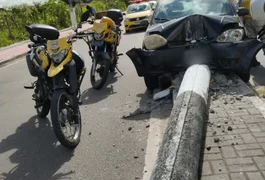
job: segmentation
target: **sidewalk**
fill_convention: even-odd
[[[251,89],[245,84],[243,82],[236,79],[233,80],[225,79],[222,84],[211,84],[211,103],[209,115],[209,119],[207,126],[206,140],[203,150],[204,154],[202,156],[202,180],[265,180],[265,103],[255,95]]]
[[[21,57],[25,56],[28,50],[29,50],[28,45],[30,41],[23,41],[25,42],[14,44],[16,45],[11,45],[7,47],[1,48],[0,51],[0,65],[1,65],[14,60],[20,57]],[[60,31],[60,37],[66,37],[72,34],[74,34],[74,32],[72,29],[68,28]],[[89,24],[84,24],[81,30],[82,31],[87,29],[92,26]]]

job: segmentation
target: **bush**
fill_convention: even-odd
[[[34,24],[34,23],[43,24],[47,24],[55,27],[58,29],[62,29],[67,28],[71,26],[69,11],[69,6],[61,0],[49,0],[43,4],[36,3],[32,6],[24,5],[10,7],[5,10],[7,11],[0,11],[0,47],[2,47],[21,41],[28,39],[28,35],[25,29],[25,25]],[[118,8],[123,10],[127,7],[122,1],[118,0],[109,1],[105,0],[100,1],[94,1],[89,5],[95,8],[97,12],[101,11],[105,11],[106,9],[113,8]],[[82,6],[76,5],[76,11],[77,21],[78,23],[82,12],[84,12],[86,9],[84,5]]]

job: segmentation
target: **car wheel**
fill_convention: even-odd
[[[250,73],[241,73],[237,75],[246,83],[248,83],[250,79]]]
[[[159,84],[159,80],[158,76],[144,76],[144,78],[145,84],[148,90],[152,90],[156,88],[158,88]]]

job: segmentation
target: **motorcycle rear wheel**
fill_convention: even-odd
[[[77,119],[74,118],[75,116],[73,109],[74,104],[73,103],[73,97],[66,92],[67,91],[63,89],[54,92],[51,102],[51,119],[54,131],[57,138],[60,143],[64,146],[68,148],[72,149],[76,148],[80,141],[81,135],[82,125],[81,120],[81,116],[79,108],[78,109]],[[71,138],[66,136],[64,130],[67,131],[68,124],[74,126],[74,133]],[[67,119],[70,122],[66,122]],[[71,128],[70,126],[70,130],[71,132]],[[63,114],[66,113],[68,114]]]

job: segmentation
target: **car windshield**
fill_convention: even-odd
[[[145,3],[141,4],[135,4],[128,6],[127,13],[128,14],[136,13],[146,11],[151,9],[150,5],[148,3]]]
[[[160,20],[165,21],[183,17],[186,16],[194,14],[215,15],[217,16],[230,15],[232,16],[236,14],[233,10],[232,5],[226,0],[160,0],[154,13],[154,19],[156,20]]]

